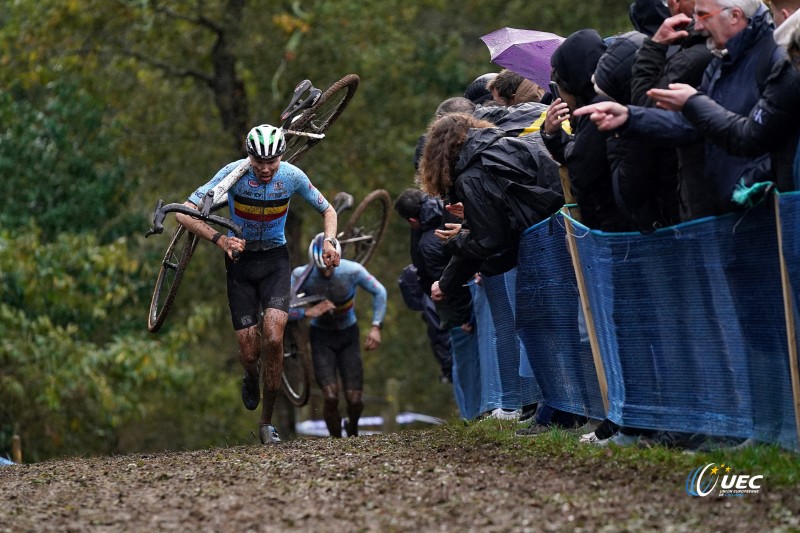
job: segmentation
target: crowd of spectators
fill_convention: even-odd
[[[634,31],[604,38],[595,29],[581,29],[567,36],[551,57],[551,78],[557,87],[546,89],[510,70],[478,76],[461,97],[450,98],[441,105],[416,148],[416,187],[403,192],[395,207],[412,229],[411,255],[421,284],[442,320],[440,331],[446,335],[453,327],[470,328],[469,292],[464,287],[471,279],[504,275],[515,270],[521,232],[561,210],[566,198],[577,205],[576,215],[586,227],[607,232],[637,231],[644,234],[693,219],[749,209],[772,191],[788,192],[798,189],[800,114],[800,0],[772,0],[768,5],[759,0],[636,0],[629,8]],[[535,435],[552,426],[576,428],[587,422],[584,417],[561,412],[546,405],[522,405],[517,394],[509,403],[485,415],[501,418],[525,418],[528,426],[519,435]],[[689,443],[692,435],[666,435],[655,428],[619,428],[609,421],[591,421],[582,440],[602,445],[612,442],[622,445],[650,440]],[[561,181],[559,168],[566,168],[567,180]],[[510,357],[505,364],[519,364],[519,357]],[[584,327],[582,312],[576,312],[576,320]],[[498,295],[487,295],[491,305]]]

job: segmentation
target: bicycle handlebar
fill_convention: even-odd
[[[181,213],[207,223],[212,223],[232,231],[236,237],[241,239],[243,235],[242,228],[237,224],[226,218],[210,214],[210,211],[213,204],[213,191],[209,190],[201,203],[200,209],[194,209],[183,204],[176,203],[172,203],[164,205],[163,200],[159,199],[153,214],[153,225],[146,234],[145,239],[151,235],[163,233],[164,228],[163,223],[168,213]],[[234,260],[239,260],[240,252],[236,251],[232,254]]]

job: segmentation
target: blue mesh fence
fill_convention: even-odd
[[[746,213],[696,221],[661,230],[650,235],[601,233],[575,224],[578,248],[609,388],[609,419],[627,426],[757,438],[797,449],[774,215],[769,206],[763,205]]]
[[[520,376],[520,342],[515,331],[513,305],[516,270],[502,275],[483,277],[481,286],[473,285],[473,304],[477,324],[480,360],[481,388],[481,413],[497,408],[516,409],[527,404],[538,402],[541,398],[541,392],[534,378]]]
[[[562,410],[599,419],[606,417],[588,337],[581,335],[579,327],[580,300],[574,271],[567,246],[563,219],[560,214],[529,229],[521,236],[516,297],[516,319],[517,329],[529,362],[540,386],[545,404]]]
[[[795,354],[800,354],[800,333],[798,329],[800,325],[800,312],[796,303],[800,300],[800,192],[792,192],[779,195],[783,253],[789,279],[792,299],[792,311],[795,327]],[[795,447],[800,449],[800,443],[795,442]],[[800,367],[800,355],[797,362]],[[795,424],[798,416],[795,412]],[[783,424],[785,428],[789,424]]]

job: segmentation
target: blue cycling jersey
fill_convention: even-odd
[[[319,328],[342,330],[356,323],[355,305],[356,288],[359,286],[372,294],[373,323],[382,323],[386,312],[387,295],[385,287],[359,263],[347,260],[341,259],[339,267],[335,268],[333,274],[330,278],[325,278],[315,266],[297,292],[307,295],[320,295],[333,302],[336,306],[334,310],[317,318],[312,319],[311,324]],[[296,320],[305,317],[305,308],[289,308],[289,320]],[[302,275],[306,267],[302,266],[293,270],[292,277],[292,286],[296,284]]]
[[[320,192],[316,189],[302,170],[287,162],[282,161],[277,172],[268,183],[264,183],[257,178],[251,168],[227,191],[231,220],[243,228],[243,238],[248,242],[248,249],[259,249],[264,250],[284,245],[286,241],[284,231],[291,195],[299,194],[320,213],[324,212],[330,205]],[[207,183],[199,188],[189,196],[188,200],[198,205],[207,192],[245,160],[239,160],[226,165]]]

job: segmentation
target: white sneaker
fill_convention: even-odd
[[[640,439],[640,435],[629,435],[619,432],[608,439],[598,440],[593,443],[595,446],[602,447],[606,447],[612,444],[621,447],[634,446],[638,444]]]
[[[594,431],[592,431],[592,432],[584,434],[579,438],[579,442],[581,443],[588,444],[593,444],[597,442],[599,440],[596,435]]]
[[[490,413],[489,418],[492,418],[502,420],[518,420],[521,414],[521,410],[519,409],[511,411],[507,411],[500,408],[496,408]]]

